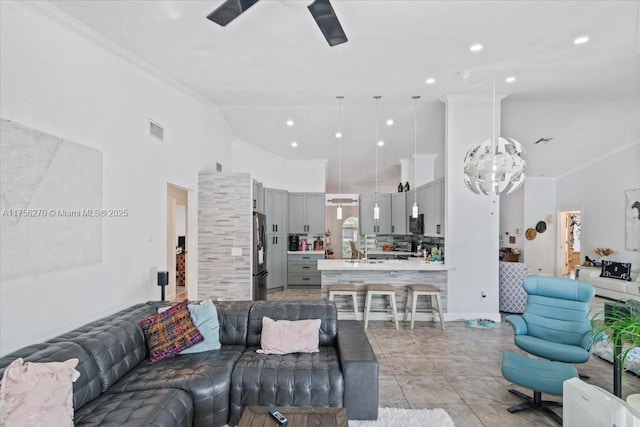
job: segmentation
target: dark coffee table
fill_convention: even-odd
[[[348,422],[345,408],[335,407],[279,407],[277,408],[288,420],[288,427],[313,427],[317,426],[328,427],[348,427]],[[255,406],[248,406],[243,412],[238,427],[275,427],[279,426],[278,422],[269,414],[269,407]]]

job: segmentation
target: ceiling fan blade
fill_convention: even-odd
[[[226,0],[223,4],[216,9],[207,16],[208,19],[222,26],[225,26],[232,21],[249,8],[260,0]]]
[[[334,46],[348,41],[348,40],[331,4],[329,0],[315,0],[308,8],[327,41],[330,46]]]

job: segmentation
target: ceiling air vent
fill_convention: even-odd
[[[149,126],[150,134],[150,135],[162,142],[164,142],[164,131],[163,127],[156,123],[152,120],[149,121],[150,127]]]

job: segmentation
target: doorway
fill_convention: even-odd
[[[188,298],[188,276],[187,272],[188,260],[188,243],[187,239],[188,233],[188,191],[169,184],[167,186],[167,267],[169,274],[169,283],[167,289],[167,299],[181,301]]]
[[[575,277],[575,269],[581,262],[582,230],[582,224],[583,216],[581,210],[569,210],[559,212],[560,226],[560,231],[559,235],[560,241],[560,276],[566,278]]]

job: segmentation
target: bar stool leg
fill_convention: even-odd
[[[357,296],[355,292],[352,295],[353,304],[354,312],[354,319],[357,320],[358,309],[357,304]]]
[[[371,303],[371,298],[372,296],[370,292],[367,292],[366,296],[364,312],[364,328],[366,329],[368,328],[369,314],[370,307]]]
[[[396,301],[395,297],[395,293],[393,294],[389,294],[389,296],[391,304],[392,309],[393,319],[394,320],[396,329],[399,329],[398,319]]]
[[[405,305],[404,316],[404,322],[407,322],[408,318],[409,304],[410,298],[412,297],[412,293],[411,290],[408,290],[407,292],[407,296]]]
[[[442,331],[443,329],[444,331],[444,323],[440,295],[435,295],[436,306],[437,306],[439,317]]]
[[[419,294],[416,292],[417,293],[413,293],[412,306],[411,319],[411,323],[410,328],[413,329],[414,329],[414,325],[416,312],[417,302]]]

